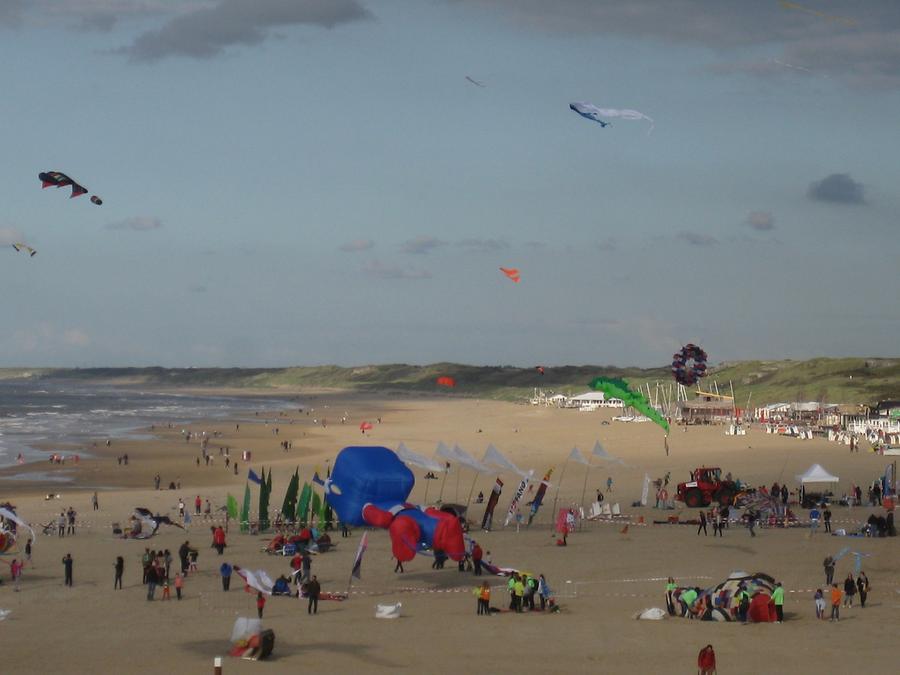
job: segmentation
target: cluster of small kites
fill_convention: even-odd
[[[38,177],[42,184],[42,188],[53,187],[59,188],[64,187],[71,187],[70,199],[78,197],[88,193],[88,189],[66,174],[58,171],[39,172]],[[18,252],[25,252],[32,258],[37,254],[37,250],[27,244],[20,242],[16,242],[11,245]],[[90,202],[98,206],[103,205],[103,200],[95,194],[90,196]]]

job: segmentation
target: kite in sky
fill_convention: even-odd
[[[42,183],[42,188],[53,187],[62,187],[71,186],[72,190],[70,198],[74,198],[87,193],[87,189],[65,174],[57,171],[39,173],[39,178]]]
[[[600,118],[619,118],[629,120],[647,120],[650,124],[648,135],[654,130],[654,123],[651,118],[636,110],[624,109],[600,108],[590,103],[584,102],[574,102],[569,105],[570,109],[587,119],[600,123],[604,127],[609,125],[609,123]]]
[[[484,88],[485,86],[484,84],[478,81],[467,75],[465,79],[471,83],[479,87]]]
[[[31,247],[23,243],[13,243],[12,245],[15,250],[20,252],[23,251],[29,253],[29,256],[32,257],[36,255],[37,251]]]
[[[520,274],[518,269],[514,268],[508,268],[500,267],[499,270],[511,280],[516,283],[520,283]]]
[[[611,378],[597,377],[590,384],[591,389],[602,392],[609,397],[621,400],[625,406],[633,408],[660,426],[668,433],[669,429],[669,423],[651,404],[643,395],[630,389],[625,381],[619,378]]]
[[[39,179],[42,183],[42,188],[53,187],[57,188],[70,186],[72,191],[70,197],[71,198],[77,197],[88,193],[88,189],[78,183],[66,174],[57,171],[39,172]],[[91,197],[91,202],[98,206],[103,204],[102,199],[95,195]]]
[[[447,388],[452,388],[456,386],[456,382],[454,378],[447,376],[441,376],[437,378],[436,383],[440,386],[449,387]]]

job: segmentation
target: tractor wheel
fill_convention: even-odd
[[[723,488],[714,494],[714,500],[720,505],[729,507],[733,505],[734,497],[734,493],[730,490],[726,488]]]
[[[685,503],[687,507],[694,508],[703,506],[704,500],[702,491],[696,488],[692,488],[687,491],[685,495]]]

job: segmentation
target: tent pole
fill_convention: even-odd
[[[583,508],[586,491],[586,487],[591,467],[589,464],[586,468],[582,494],[581,498],[580,507],[583,513]],[[580,520],[580,527],[583,527],[583,517]]]
[[[560,474],[560,478],[557,485],[557,489],[554,498],[552,511],[551,516],[551,530],[553,529],[555,522],[556,515],[557,511],[557,504],[561,486],[565,473],[568,462],[568,458],[564,463],[563,468]]]
[[[441,483],[441,487],[439,495],[438,503],[440,504],[442,503],[442,499],[445,483],[450,470],[449,463],[447,463],[446,467],[446,471],[444,472],[444,476]]]

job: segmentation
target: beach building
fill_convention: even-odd
[[[582,411],[591,411],[596,410],[602,407],[612,408],[617,407],[623,407],[623,403],[620,399],[614,398],[606,399],[604,392],[595,392],[591,391],[577,396],[571,397],[567,400],[565,407],[572,408],[576,408]]]

